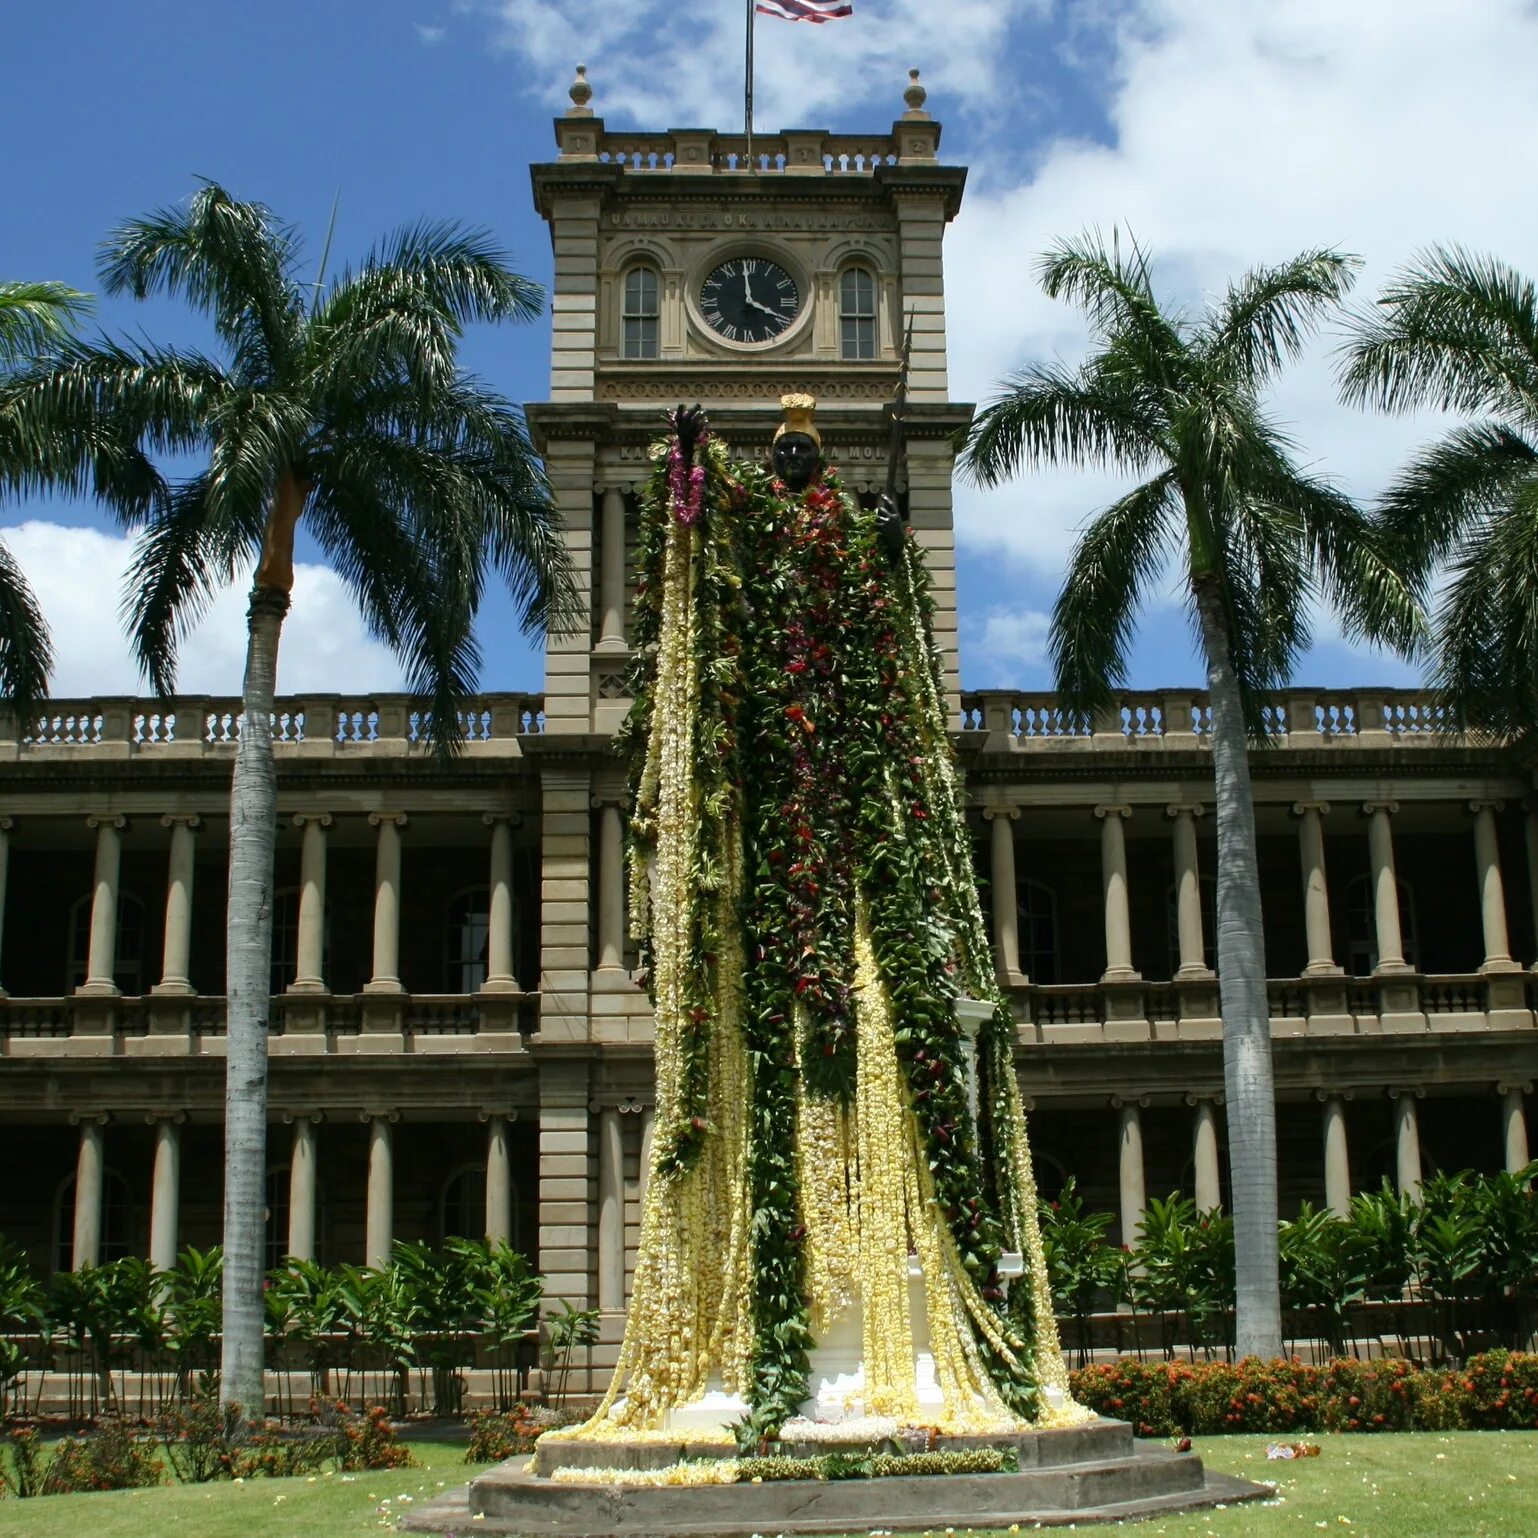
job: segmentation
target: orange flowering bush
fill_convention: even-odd
[[[1298,1360],[1247,1359],[1238,1363],[1141,1362],[1129,1359],[1094,1364],[1072,1373],[1073,1397],[1101,1415],[1129,1422],[1138,1436],[1151,1437],[1232,1433],[1332,1431],[1351,1432],[1466,1429],[1538,1429],[1538,1355],[1497,1350],[1475,1356],[1457,1371],[1419,1369],[1407,1360],[1388,1358],[1366,1361],[1338,1357],[1321,1368]]]

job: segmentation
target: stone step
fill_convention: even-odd
[[[939,1437],[933,1445],[940,1450],[966,1450],[983,1447],[1014,1449],[1021,1470],[1126,1457],[1133,1453],[1132,1429],[1124,1422],[1101,1418],[1079,1427],[1005,1434]],[[543,1438],[536,1444],[534,1473],[547,1477],[560,1467],[638,1469],[660,1469],[690,1458],[732,1457],[736,1450],[730,1438],[696,1436],[674,1442],[637,1442]],[[849,1451],[856,1449],[826,1445],[783,1444],[775,1450],[791,1456],[814,1456],[836,1450]]]
[[[554,1483],[522,1471],[527,1459],[517,1458],[481,1476],[471,1485],[413,1511],[402,1523],[404,1530],[462,1534],[468,1530],[554,1538],[613,1535],[617,1538],[749,1538],[754,1533],[807,1534],[867,1533],[873,1526],[902,1533],[944,1526],[1000,1527],[1035,1522],[1045,1525],[1114,1520],[1264,1496],[1269,1489],[1205,1471],[1198,1457],[1140,1443],[1131,1456],[1006,1474],[902,1477],[843,1481],[771,1481],[760,1484],[655,1488]]]

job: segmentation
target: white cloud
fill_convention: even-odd
[[[1041,611],[993,607],[976,616],[969,612],[962,615],[962,639],[965,648],[967,688],[981,688],[1044,684],[1048,667],[1046,645],[1051,616]]]
[[[147,691],[133,663],[119,618],[119,602],[132,541],[100,530],[33,520],[3,530],[3,537],[33,587],[53,635],[57,662],[51,692],[57,698],[143,694]],[[326,567],[300,564],[279,652],[279,692],[397,690],[402,686],[401,669],[387,648],[367,635],[341,580]],[[248,577],[223,592],[180,650],[179,689],[184,693],[238,695],[242,683]]]
[[[430,46],[440,43],[447,35],[445,26],[414,23],[414,29],[421,43],[425,46]]]
[[[987,163],[984,193],[971,195],[946,243],[953,394],[984,399],[1008,370],[1032,358],[1080,355],[1086,338],[1075,312],[1040,295],[1031,267],[1052,238],[1091,229],[1130,228],[1157,257],[1156,279],[1167,298],[1194,306],[1252,264],[1281,260],[1310,245],[1334,245],[1369,258],[1356,294],[1368,300],[1385,274],[1432,241],[1455,241],[1497,253],[1528,271],[1538,268],[1538,213],[1510,190],[1517,149],[1538,134],[1538,15],[1523,0],[1353,0],[1228,0],[1137,0],[1101,17],[1115,55],[1106,100],[1112,143],[1059,140],[1037,158],[1031,178],[1005,185]],[[1391,421],[1343,409],[1336,403],[1326,341],[1280,384],[1273,408],[1299,443],[1301,458],[1360,496],[1370,497],[1425,432],[1427,421]],[[964,491],[958,499],[958,536],[965,546],[1006,552],[1042,575],[1057,575],[1077,525],[1117,490],[1111,477],[1040,473],[996,494]]]
[[[730,127],[742,123],[745,5],[680,6],[673,0],[484,0],[477,6],[494,18],[500,45],[518,54],[527,82],[554,107],[562,107],[574,65],[586,61],[595,91],[593,106],[608,121],[652,130],[693,125]],[[811,124],[852,102],[868,101],[894,119],[901,111],[907,69],[920,66],[926,86],[955,103],[976,103],[979,111],[1008,89],[1006,40],[1018,20],[1048,10],[1051,0],[888,0],[879,7],[857,5],[853,18],[818,26],[759,17],[755,29],[755,125],[765,131]]]

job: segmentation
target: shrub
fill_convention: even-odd
[[[1248,1357],[1237,1364],[1213,1363],[1197,1365],[1174,1389],[1174,1405],[1181,1428],[1189,1434],[1294,1432],[1316,1428],[1319,1423],[1320,1389],[1319,1370],[1294,1359],[1265,1361]]]
[[[1415,1428],[1416,1385],[1423,1376],[1412,1364],[1401,1359],[1383,1359],[1367,1362],[1339,1357],[1324,1369],[1324,1428],[1333,1431],[1401,1431]]]
[[[1177,1418],[1175,1400],[1178,1389],[1196,1369],[1190,1364],[1172,1362],[1148,1363],[1125,1359],[1116,1362],[1090,1365],[1071,1374],[1073,1395],[1079,1402],[1105,1416],[1130,1422],[1136,1434],[1145,1437],[1166,1437],[1186,1429]]]
[[[1136,1434],[1147,1437],[1324,1430],[1350,1432],[1462,1429],[1538,1429],[1538,1355],[1496,1350],[1472,1358],[1460,1371],[1422,1370],[1404,1359],[1358,1360],[1339,1358],[1320,1368],[1298,1361],[1247,1359],[1237,1364],[1117,1361],[1092,1365],[1070,1375],[1074,1398],[1101,1415],[1130,1422]]]
[[[1538,1355],[1511,1353],[1505,1350],[1494,1350],[1469,1358],[1461,1372],[1446,1374],[1450,1391],[1459,1397],[1463,1424],[1476,1429],[1538,1429]]]
[[[507,1412],[482,1411],[472,1418],[471,1438],[465,1461],[471,1463],[495,1462],[532,1451],[537,1440],[546,1431],[567,1423],[571,1416],[548,1408],[520,1404]]]
[[[372,1406],[361,1415],[354,1413],[344,1402],[329,1406],[321,1416],[321,1424],[335,1427],[338,1437],[334,1447],[338,1468],[344,1472],[389,1469],[414,1466],[416,1461],[408,1447],[398,1441],[396,1430],[384,1406]]]
[[[161,1483],[161,1466],[152,1447],[143,1442],[122,1419],[114,1417],[103,1420],[96,1430],[60,1440],[49,1455],[34,1428],[15,1428],[7,1434],[11,1452],[12,1474],[0,1487],[22,1498],[146,1487]]]

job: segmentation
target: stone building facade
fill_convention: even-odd
[[[556,253],[550,399],[529,408],[592,612],[589,632],[550,641],[543,695],[487,695],[470,710],[465,754],[446,766],[425,753],[409,699],[321,696],[280,700],[268,1254],[377,1262],[395,1239],[500,1234],[534,1254],[551,1296],[604,1310],[596,1376],[614,1359],[633,1254],[651,1123],[650,1016],[623,934],[623,773],[611,740],[626,710],[627,605],[636,496],[663,405],[698,398],[739,453],[766,444],[782,390],[816,391],[825,446],[862,496],[885,482],[889,401],[910,317],[913,361],[902,499],[933,573],[980,870],[1019,1027],[1018,1061],[1046,1192],[1070,1174],[1130,1232],[1147,1197],[1182,1189],[1207,1207],[1224,1198],[1222,1063],[1212,948],[1212,792],[1207,701],[1195,690],[1135,693],[1088,726],[1066,719],[1049,694],[962,692],[957,673],[950,441],[971,409],[948,398],[942,248],[966,175],[938,160],[939,132],[915,80],[888,135],[787,132],[754,140],[714,132],[610,133],[579,78],[551,160],[531,172]],[[1526,1115],[1538,1069],[1538,820],[1527,759],[1443,734],[1425,698],[1410,691],[1290,691],[1274,704],[1269,745],[1252,753],[1278,1085],[1283,1203],[1344,1201],[1385,1176],[1407,1187],[1436,1167],[1516,1167],[1528,1159]],[[217,1242],[220,1225],[224,897],[229,783],[238,700],[59,700],[35,728],[0,733],[0,1233],[27,1246],[40,1270]],[[794,308],[770,341],[733,340],[701,303],[710,273],[747,259],[795,286]]]

